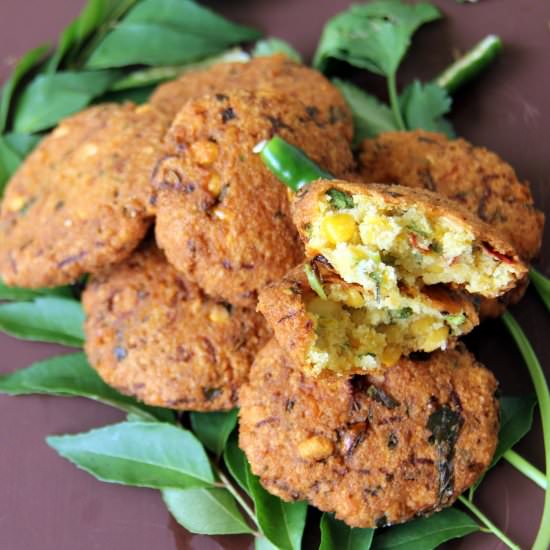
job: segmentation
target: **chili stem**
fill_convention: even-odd
[[[512,550],[521,550],[521,548],[516,544],[504,533],[488,518],[481,511],[474,503],[469,501],[468,499],[461,495],[458,500],[475,516],[497,537]]]
[[[397,125],[400,130],[405,130],[406,128],[402,117],[400,105],[398,96],[397,92],[396,81],[396,74],[391,74],[387,76],[387,81],[388,93],[390,101],[391,108],[395,121]]]
[[[539,470],[524,458],[513,450],[510,449],[504,453],[503,458],[529,479],[544,490],[547,488],[547,480],[545,475]]]
[[[533,546],[531,550],[547,550],[550,545],[550,492],[549,488],[550,468],[550,394],[544,373],[535,353],[526,336],[520,326],[514,318],[509,312],[505,312],[502,319],[515,341],[523,357],[529,371],[534,386],[538,401],[542,424],[544,446],[545,450],[545,474],[547,486],[545,493],[544,506],[539,530]]]

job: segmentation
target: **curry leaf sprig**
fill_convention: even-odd
[[[495,58],[502,49],[502,41],[496,35],[489,35],[453,63],[432,82],[425,83],[415,80],[398,93],[396,82],[397,71],[410,46],[412,36],[421,25],[439,19],[442,15],[433,5],[420,3],[413,5],[405,4],[397,0],[381,0],[353,7],[347,11],[337,15],[326,24],[314,60],[315,66],[326,73],[331,74],[331,59],[337,59],[385,77],[387,82],[389,106],[351,83],[336,78],[332,80],[345,97],[354,115],[356,145],[367,137],[373,137],[383,131],[421,129],[442,132],[452,137],[454,133],[452,126],[444,117],[451,109],[451,94],[486,68]]]

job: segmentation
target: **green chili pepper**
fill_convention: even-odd
[[[503,45],[501,39],[495,35],[488,35],[463,56],[447,68],[436,78],[435,82],[450,94],[454,93],[458,88],[473,78],[492,62],[501,50]]]
[[[328,298],[325,292],[321,283],[312,267],[308,262],[304,266],[304,270],[310,286],[322,300],[327,300]]]
[[[296,192],[308,183],[317,179],[334,179],[332,175],[324,171],[305,155],[303,151],[286,142],[285,140],[278,136],[275,136],[268,141],[262,142],[257,145],[254,151],[259,154],[266,167],[281,181],[291,189]]]

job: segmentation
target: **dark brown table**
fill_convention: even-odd
[[[4,550],[149,550],[243,548],[252,547],[247,537],[202,537],[188,534],[170,518],[157,492],[100,483],[63,460],[45,445],[44,438],[48,434],[78,432],[119,420],[122,415],[110,408],[81,399],[0,396],[0,547]],[[451,60],[453,50],[463,50],[491,31],[499,34],[506,43],[505,53],[487,74],[456,96],[452,119],[459,134],[477,144],[488,146],[513,164],[521,177],[530,180],[539,207],[550,214],[550,3],[546,0],[482,0],[477,4],[458,4],[451,0],[435,0],[448,17],[423,29],[415,36],[413,53],[399,73],[400,82],[407,82],[414,76],[429,80]],[[351,3],[341,0],[237,0],[230,2],[212,1],[208,3],[234,20],[259,26],[267,33],[287,39],[307,56],[312,55],[324,20]],[[84,0],[0,0],[0,80],[7,76],[9,61],[42,42],[53,41],[65,24],[77,14]],[[489,474],[477,498],[481,508],[524,549],[530,545],[538,525],[544,493],[503,462]],[[511,339],[497,320],[483,325],[468,340],[469,348],[498,375],[504,394],[516,395],[531,391],[528,373]],[[514,312],[529,336],[547,373],[550,373],[550,316],[531,290]],[[64,351],[56,346],[21,342],[0,334],[0,373],[27,366],[32,361]],[[542,470],[544,457],[539,418],[532,431],[516,448]],[[448,544],[447,548],[476,549],[505,548],[496,538],[481,534]],[[550,275],[550,240],[547,229],[544,251],[538,266]],[[314,524],[308,531],[304,546],[313,548],[317,534]],[[376,78],[367,78],[364,83],[377,90],[381,87]]]

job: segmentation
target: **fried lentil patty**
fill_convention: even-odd
[[[403,360],[379,377],[355,376],[351,378],[312,379],[292,368],[282,349],[272,340],[258,355],[251,370],[249,382],[242,388],[240,398],[240,445],[265,488],[286,501],[306,499],[321,510],[335,513],[336,517],[355,527],[377,527],[406,521],[418,515],[427,515],[451,504],[466,489],[474,483],[491,462],[496,447],[499,424],[498,405],[495,395],[497,384],[492,374],[478,363],[465,349],[437,352],[420,360]]]
[[[430,351],[442,347],[454,347],[459,336],[472,330],[480,322],[476,310],[469,297],[441,285],[420,288],[409,288],[397,308],[382,310],[373,305],[365,308],[361,286],[347,284],[322,262],[315,261],[311,264],[322,284],[328,299],[320,298],[312,289],[305,273],[306,264],[296,267],[282,279],[260,291],[258,309],[265,317],[280,345],[293,361],[295,366],[315,375],[326,373],[371,373],[380,368],[387,368],[398,362],[401,356],[416,351]]]
[[[360,145],[359,172],[364,182],[392,183],[404,186],[430,190],[441,194],[461,204],[489,224],[514,246],[520,256],[528,261],[537,255],[541,245],[544,220],[544,214],[535,208],[528,183],[520,181],[512,167],[495,154],[482,147],[476,147],[462,139],[449,140],[445,135],[418,130],[409,132],[386,132],[374,139],[367,139]]]
[[[350,142],[353,134],[353,126],[351,112],[340,92],[318,71],[293,61],[281,53],[271,56],[254,58],[248,62],[218,63],[206,69],[188,72],[176,80],[160,85],[151,97],[151,103],[173,118],[189,99],[194,99],[206,94],[223,93],[233,89],[253,89],[269,88],[285,94],[290,98],[297,98],[303,102],[306,115],[314,120],[317,125],[329,132],[335,129]]]
[[[85,349],[91,364],[105,381],[123,393],[135,396],[148,404],[183,410],[210,411],[230,409],[236,406],[239,387],[246,379],[256,351],[267,341],[268,333],[264,320],[254,310],[235,307],[206,297],[199,288],[180,275],[168,264],[160,251],[153,244],[146,244],[123,263],[102,274],[91,278],[83,295],[83,305],[86,315],[85,331],[86,339]]]
[[[28,287],[53,286],[72,282],[85,273],[95,272],[128,256],[141,240],[149,227],[153,212],[149,201],[151,193],[150,180],[151,171],[159,155],[161,140],[168,126],[167,118],[151,106],[104,104],[90,108],[66,119],[38,145],[8,183],[0,214],[0,275],[7,284]]]
[[[332,136],[330,140],[314,120],[304,115],[304,105],[298,100],[268,91],[234,91],[227,94],[215,94],[191,101],[180,111],[167,135],[167,147],[155,170],[154,183],[158,192],[156,233],[157,241],[171,263],[210,295],[241,305],[255,304],[257,289],[282,276],[302,259],[303,252],[291,216],[287,189],[268,170],[254,151],[256,144],[278,134],[293,144],[304,149],[317,163],[333,173],[346,175],[351,170],[353,161],[347,140],[340,136]]]
[[[292,355],[298,366],[316,375],[328,370],[344,374],[390,367],[402,357],[416,351],[430,352],[452,346],[458,337],[472,330],[479,321],[471,294],[494,298],[506,292],[525,278],[527,269],[512,247],[489,226],[448,200],[430,191],[378,184],[356,184],[335,180],[320,180],[311,184],[298,194],[293,207],[293,217],[303,239],[309,264],[304,265],[308,279],[304,285],[295,272],[284,282],[268,286],[261,295],[259,307],[270,323],[281,345]]]

